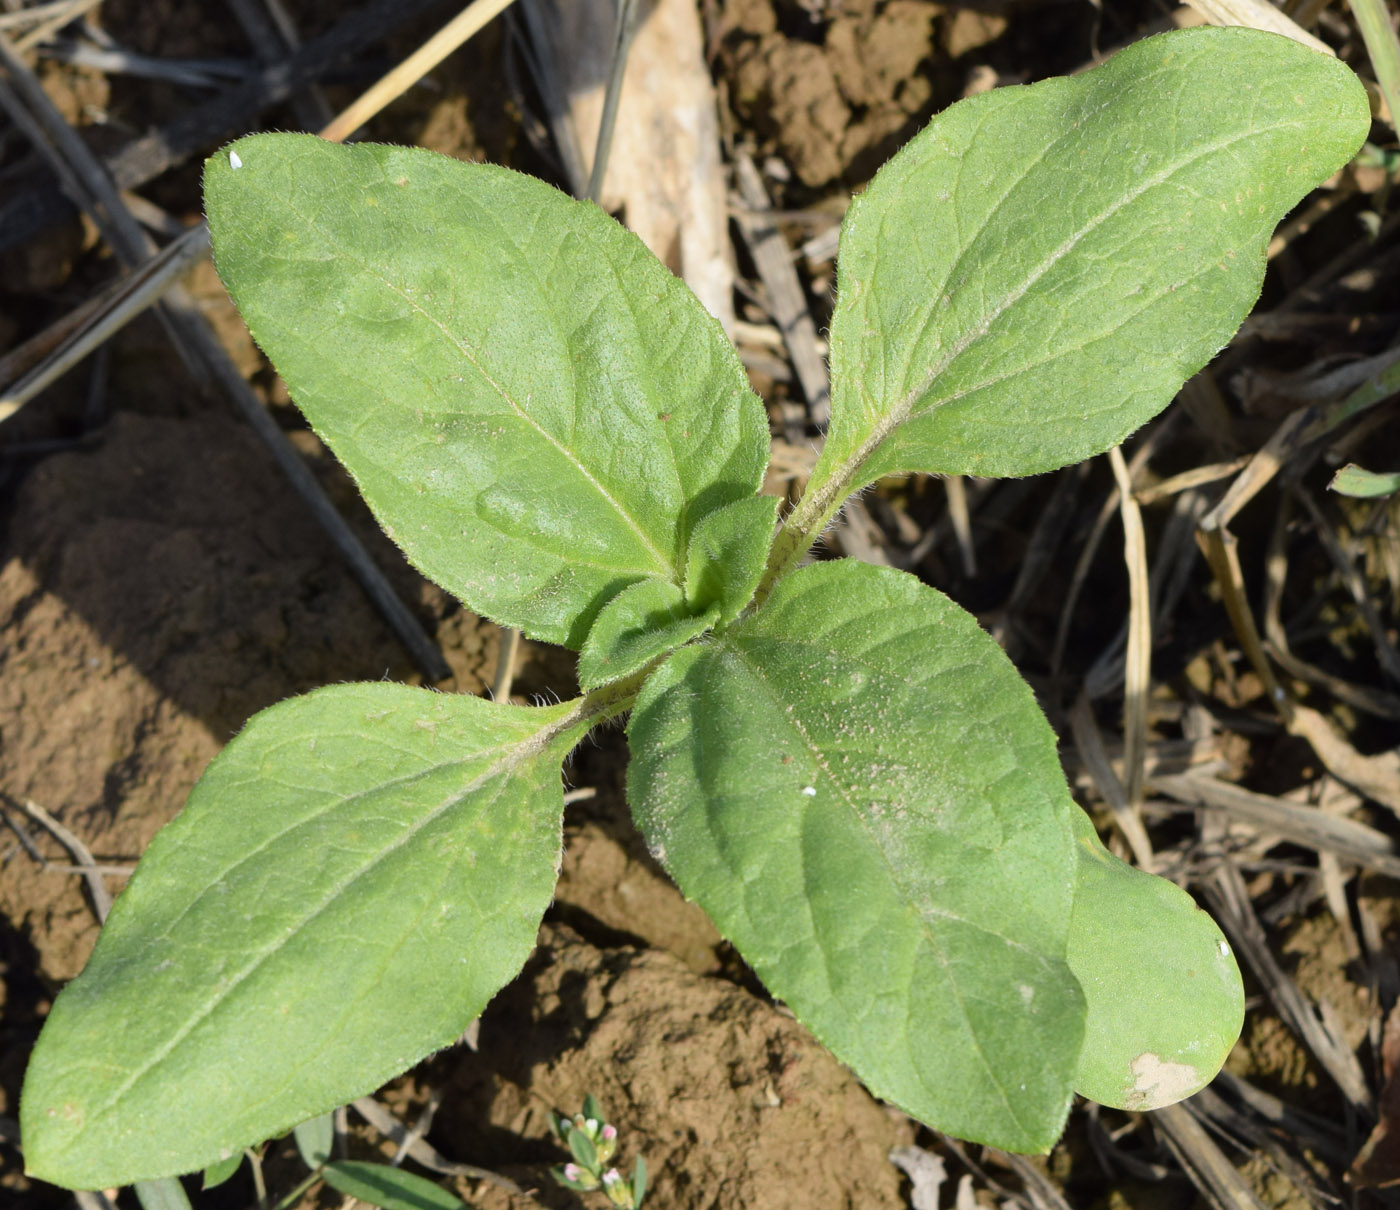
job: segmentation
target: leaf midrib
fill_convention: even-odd
[[[446,324],[428,311],[424,306],[365,261],[356,256],[318,223],[285,199],[278,199],[337,255],[357,266],[366,277],[380,284],[404,302],[427,323],[437,329],[440,334],[476,371],[487,385],[509,406],[516,416],[527,424],[569,462],[581,477],[616,513],[635,535],[660,572],[675,582],[679,574],[673,560],[661,551],[637,519],[607,487],[588,470],[574,452],[551,434],[523,408],[509,391],[491,375],[479,359],[474,349],[450,330]]]
[[[719,645],[728,649],[756,682],[762,686],[777,708],[779,718],[795,730],[842,803],[863,831],[889,873],[891,882],[899,891],[929,948],[944,969],[947,982],[956,998],[960,1015],[966,1024],[968,1036],[990,1084],[996,1088],[1007,1115],[1028,1136],[1038,1135],[1037,1131],[1026,1126],[1017,1112],[1008,1088],[998,1079],[993,1066],[984,1052],[960,985],[951,972],[951,960],[931,931],[929,923],[890,861],[887,852],[872,833],[868,822],[837,779],[824,755],[796,714],[782,709],[783,702],[774,684],[746,656],[733,636],[724,636]],[[993,930],[952,912],[941,912],[944,917],[1000,939],[1013,948],[1022,950],[1043,961],[1043,956]],[[909,1031],[908,1003],[903,1017],[905,1054],[914,1053]],[[819,946],[825,963],[827,959],[825,947]]]
[[[188,1018],[169,1040],[129,1073],[126,1079],[98,1106],[85,1115],[84,1123],[70,1138],[69,1149],[82,1136],[89,1122],[104,1116],[144,1078],[180,1046],[190,1034],[287,943],[333,905],[347,889],[404,846],[426,827],[460,804],[493,778],[508,775],[533,758],[542,754],[553,741],[581,722],[582,709],[576,709],[508,749],[465,786],[423,816],[391,844],[379,849],[357,870],[344,878],[293,926],[290,933],[282,931],[274,943],[265,946],[249,960],[233,979],[209,997],[205,1004]],[[372,791],[359,791],[352,797],[361,797]],[[334,809],[334,801],[326,809]]]
[[[1111,203],[1069,236],[1028,272],[1024,280],[1011,290],[953,345],[942,359],[936,363],[877,420],[869,435],[846,457],[820,490],[824,497],[845,496],[855,485],[862,466],[899,427],[940,407],[949,400],[938,398],[916,411],[916,405],[954,361],[988,334],[992,325],[1023,297],[1088,235],[1151,190],[1159,187],[1200,159],[1266,134],[1305,125],[1299,122],[1284,122],[1252,129],[1247,132],[1194,148],[1191,154],[1146,179]],[[999,198],[978,232],[984,231],[1015,189]],[[923,341],[936,317],[936,310],[932,308],[917,340]]]

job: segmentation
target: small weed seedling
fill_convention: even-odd
[[[615,1126],[607,1122],[596,1099],[588,1093],[582,1110],[571,1118],[551,1113],[550,1126],[555,1135],[571,1154],[573,1160],[550,1171],[555,1181],[562,1186],[581,1193],[603,1190],[610,1204],[624,1210],[641,1210],[646,1191],[647,1171],[644,1159],[638,1154],[631,1179],[624,1178],[612,1162],[618,1147],[618,1134]]]
[[[335,685],[260,712],[214,761],[119,899],[86,970],[59,995],[29,1066],[22,1109],[24,1157],[33,1176],[83,1189],[196,1170],[364,1093],[453,1039],[523,965],[554,887],[561,854],[561,762],[591,728],[628,713],[630,805],[657,858],[781,1000],[877,1094],[941,1130],[1015,1151],[1043,1152],[1056,1141],[1075,1091],[1108,1105],[1150,1109],[1189,1095],[1211,1078],[1241,1028],[1242,986],[1227,943],[1182,890],[1111,858],[1068,793],[1052,732],[1023,680],[971,616],[910,575],[845,559],[802,566],[811,546],[853,491],[897,473],[1029,476],[1105,451],[1153,416],[1235,331],[1258,295],[1272,226],[1360,146],[1370,117],[1361,85],[1339,62],[1270,34],[1207,28],[1148,39],[1084,76],[988,92],[946,110],[886,165],[845,217],[831,335],[832,423],[805,495],[779,526],[777,500],[757,495],[770,449],[764,411],[717,324],[639,242],[599,210],[516,173],[405,148],[331,145],[305,135],[250,136],[209,160],[204,183],[218,268],[252,332],[388,532],[423,572],[483,616],[577,651],[581,698],[534,708],[383,683]]]

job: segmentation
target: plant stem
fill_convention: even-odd
[[[781,579],[795,569],[859,483],[859,474],[866,460],[887,433],[881,431],[875,441],[868,440],[833,474],[824,475],[820,458],[806,490],[784,522],[774,541],[765,570],[750,609],[760,608]]]
[[[1400,129],[1400,44],[1388,13],[1385,0],[1350,0],[1350,5],[1359,27],[1381,91],[1390,112],[1390,121],[1393,128]]]
[[[621,0],[618,10],[613,53],[604,95],[604,101],[586,196],[595,203],[601,204],[602,191],[611,147],[628,54],[635,32],[636,0]]]
[[[595,726],[608,722],[631,709],[645,680],[667,657],[669,653],[653,660],[639,671],[623,679],[598,687],[579,698],[575,712],[565,721],[564,726],[586,721]]]
[[[275,1210],[287,1210],[297,1202],[305,1192],[321,1179],[321,1172],[319,1168],[305,1178],[282,1198],[277,1203]]]

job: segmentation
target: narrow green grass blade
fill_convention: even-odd
[[[432,1181],[387,1165],[360,1161],[338,1161],[327,1166],[322,1174],[327,1184],[341,1193],[385,1210],[467,1210],[465,1203]]]

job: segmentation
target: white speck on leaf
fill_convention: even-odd
[[[1224,939],[1218,941],[1218,950],[1221,957],[1228,957],[1230,954],[1230,947]]]
[[[242,161],[236,151],[229,151],[229,161],[231,168],[238,169],[242,167]]]
[[[816,788],[812,786],[807,786],[802,789],[801,793],[805,796],[810,797],[814,797],[816,794]]]

